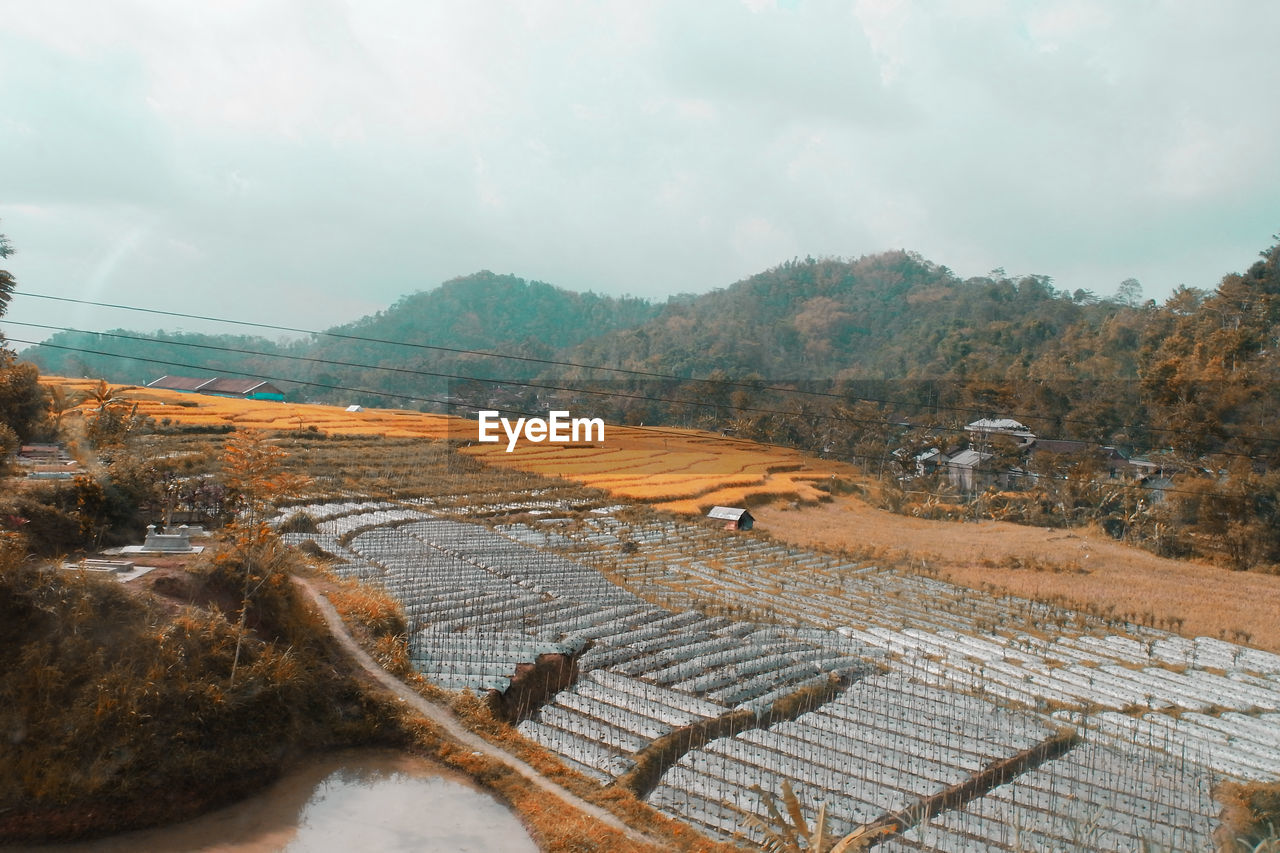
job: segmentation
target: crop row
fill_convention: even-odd
[[[895,841],[903,846],[981,844],[1008,850],[1008,826],[1049,847],[1082,826],[1099,827],[1098,838],[1121,838],[1120,821],[1141,818],[1151,838],[1170,838],[1178,825],[1198,839],[1214,819],[1207,792],[1216,778],[1275,778],[1280,726],[1280,657],[1207,638],[1188,639],[1024,601],[963,590],[942,582],[696,526],[657,521],[623,523],[608,513],[491,527],[377,507],[328,517],[323,523],[348,525],[350,570],[375,579],[403,600],[412,627],[414,663],[445,686],[503,689],[503,670],[550,650],[589,648],[578,661],[583,676],[519,727],[600,782],[611,781],[632,768],[637,751],[674,730],[740,708],[763,709],[790,691],[837,669],[852,683],[837,699],[797,718],[690,749],[662,778],[650,801],[723,836],[741,831],[748,815],[766,815],[756,786],[777,796],[787,780],[812,808],[825,801],[835,828],[849,828],[933,798],[1042,743],[1059,724],[1074,727],[1083,741],[1068,752],[964,805],[950,808]],[[1171,773],[1169,785],[1153,791],[1135,783],[1112,765]]]

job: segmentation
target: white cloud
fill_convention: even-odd
[[[1280,77],[1266,34],[1280,28],[1280,6],[1229,0],[1211,6],[1182,0],[1146,0],[1142,3],[866,0],[744,4],[738,0],[604,4],[569,0],[451,4],[286,0],[210,4],[188,0],[0,2],[0,99],[0,211],[4,231],[21,251],[8,265],[32,291],[91,289],[93,271],[134,228],[150,228],[109,277],[120,298],[155,303],[176,293],[197,310],[311,290],[315,297],[278,304],[304,326],[340,323],[361,306],[384,307],[405,292],[486,267],[571,287],[659,296],[720,286],[791,257],[912,249],[968,275],[998,267],[1052,275],[1062,286],[1110,292],[1123,277],[1137,276],[1154,297],[1182,282],[1211,286],[1222,272],[1247,263],[1275,232],[1280,183],[1280,113],[1267,109]]]

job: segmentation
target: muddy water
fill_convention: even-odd
[[[42,853],[174,853],[205,850],[209,853],[265,853],[273,850],[294,853],[377,853],[394,851],[440,853],[486,853],[490,851],[534,853],[538,850],[517,818],[497,800],[429,762],[389,752],[344,752],[295,770],[256,797],[184,823],[156,829],[133,832],[91,842],[31,848]]]

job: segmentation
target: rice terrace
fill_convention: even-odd
[[[768,846],[824,819],[828,840],[850,835],[877,850],[1206,850],[1223,843],[1242,793],[1280,780],[1280,644],[1270,633],[1254,641],[1173,630],[1182,625],[1097,606],[1014,596],[990,584],[962,587],[905,548],[805,547],[795,542],[822,540],[801,519],[852,499],[831,495],[854,476],[840,464],[693,430],[610,427],[606,444],[522,445],[514,452],[474,442],[474,422],[410,412],[254,402],[123,387],[118,395],[157,423],[280,430],[279,444],[311,474],[313,497],[282,510],[274,522],[287,541],[332,561],[336,574],[385,589],[404,607],[412,667],[445,691],[468,690],[570,769],[602,786],[625,787],[660,811],[719,841]],[[747,505],[769,520],[768,531],[729,531],[700,517],[713,504]],[[1274,577],[1249,575],[1251,605],[1275,613],[1280,591]],[[156,453],[182,454],[210,435],[154,435]],[[857,541],[857,530],[843,530],[843,545]]]

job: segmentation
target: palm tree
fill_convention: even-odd
[[[0,270],[0,316],[4,315],[16,284],[16,280],[7,270]],[[8,239],[4,234],[0,234],[0,259],[9,257],[14,251]],[[0,345],[5,340],[0,334]]]
[[[77,394],[68,393],[66,387],[61,385],[52,385],[48,387],[49,392],[47,405],[49,413],[53,419],[55,429],[60,429],[63,417],[69,411],[78,406],[81,401]]]
[[[96,412],[100,414],[123,401],[118,389],[111,387],[105,380],[100,379],[98,383],[87,395],[97,404]]]
[[[750,789],[760,796],[769,813],[769,821],[753,815],[746,819],[747,826],[759,829],[765,834],[761,849],[770,853],[850,853],[867,850],[872,841],[877,837],[893,831],[891,826],[875,824],[854,831],[828,846],[825,802],[820,804],[816,820],[811,830],[805,821],[800,802],[787,780],[783,780],[782,787],[784,814],[772,794],[755,785]]]

